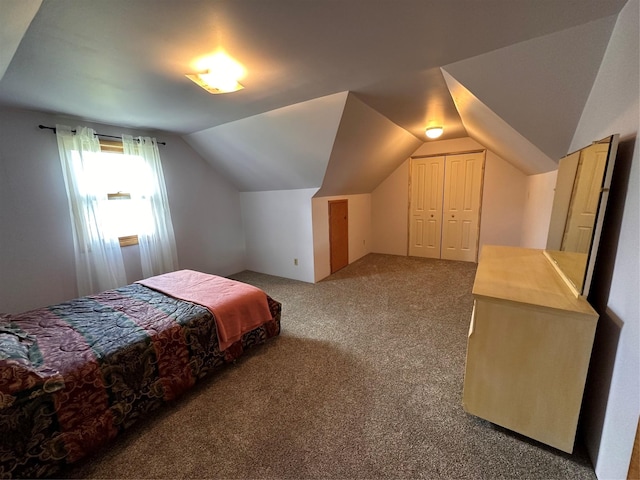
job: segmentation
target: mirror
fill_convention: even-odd
[[[548,237],[545,253],[572,289],[576,295],[588,296],[596,255],[601,233],[618,143],[618,135],[612,135],[564,157],[560,159]]]

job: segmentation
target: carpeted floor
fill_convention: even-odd
[[[476,264],[370,254],[321,282],[311,284],[245,271],[233,277],[260,287],[283,304],[282,335],[260,347],[132,429],[99,454],[64,472],[70,478],[350,479],[444,478],[449,479],[596,479],[582,445],[570,456],[464,413],[461,402],[467,334],[472,304],[471,290]]]

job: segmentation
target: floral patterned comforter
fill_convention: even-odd
[[[214,317],[204,307],[170,297],[139,284],[132,285],[21,314],[0,317],[0,478],[50,476],[65,464],[72,463],[94,451],[141,418],[182,393],[207,374],[242,355],[244,350],[280,333],[281,304],[267,296],[273,319],[248,333],[222,353],[219,348]]]

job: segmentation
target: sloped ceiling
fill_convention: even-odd
[[[423,143],[354,96],[351,92],[348,97],[323,181],[322,186],[315,196],[326,196],[370,193]]]
[[[470,137],[502,158],[508,161],[527,175],[537,174],[557,169],[557,163],[539,149],[476,97],[460,83],[443,69],[443,73],[463,122]]]
[[[352,134],[373,150],[388,151],[387,138],[358,132],[349,117],[357,108],[321,105],[324,99],[346,91],[422,142],[425,126],[438,122],[445,126],[444,140],[471,134],[497,145],[511,140],[480,125],[475,125],[453,100],[440,67],[506,125],[552,161],[560,156],[573,132],[615,19],[626,0],[378,0],[323,1],[275,0],[108,0],[44,0],[34,17],[39,0],[1,0],[0,32],[9,32],[10,40],[0,64],[0,106],[52,112],[100,123],[182,134],[210,162],[242,190],[305,188],[315,184],[330,192],[340,183],[347,192],[365,189],[348,169],[357,163],[343,139]],[[228,95],[209,95],[183,76],[193,71],[196,58],[223,49],[245,66],[244,90]],[[539,162],[524,150],[507,145],[505,160],[540,170]],[[354,170],[384,174],[371,156]],[[393,164],[406,146],[403,142],[390,155]],[[336,140],[334,153],[328,139]]]
[[[219,172],[225,175],[241,191],[263,191],[321,187],[347,97],[347,91],[285,107],[251,117],[201,131],[183,137],[193,148]]]
[[[0,11],[2,18],[0,25],[0,80],[3,77],[26,31],[41,5],[42,0],[23,0],[19,3],[11,0],[0,0]]]
[[[556,170],[558,159],[567,153],[574,131],[596,75],[616,18],[607,18],[516,44],[445,66],[435,72],[430,69],[411,79],[436,89],[441,81],[450,94],[443,101],[435,94],[429,107],[432,112],[453,107],[460,113],[458,137],[469,136],[529,175]],[[241,191],[248,191],[321,187],[315,196],[369,193],[421,144],[420,140],[382,115],[363,100],[375,105],[377,96],[349,93],[345,104],[339,105],[326,103],[332,97],[304,102],[268,113],[205,130],[185,137],[200,154],[219,170],[227,173]],[[306,131],[305,125],[327,131]],[[301,175],[304,168],[313,175]]]
[[[445,71],[499,117],[550,158],[556,160],[567,153],[576,127],[601,63],[616,17],[608,17],[596,21],[512,45],[444,66]],[[469,133],[470,118],[465,121],[465,112],[459,109],[463,122]],[[484,132],[483,138],[490,136],[490,132]]]
[[[358,99],[353,93],[343,92],[286,107],[184,136],[185,140],[218,171],[227,176],[241,192],[319,188],[315,196],[322,196],[369,193],[412,153],[422,142]]]

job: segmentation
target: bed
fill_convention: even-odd
[[[137,283],[52,306],[14,315],[0,315],[0,478],[52,476],[64,465],[73,463],[94,452],[150,412],[175,399],[202,378],[242,355],[245,350],[279,334],[280,328],[281,304],[257,288],[231,280],[190,271],[182,271],[149,279],[147,284]],[[172,284],[185,294],[181,299],[172,289]],[[264,318],[242,322],[256,313]],[[213,287],[216,291],[212,296],[213,300],[205,298]],[[231,323],[221,324],[220,318],[231,319]]]

